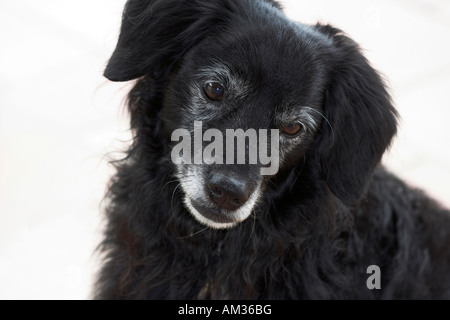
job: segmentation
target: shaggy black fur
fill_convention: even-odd
[[[104,255],[104,263],[96,286],[95,297],[101,299],[375,299],[450,298],[450,214],[419,191],[411,188],[378,165],[396,132],[396,114],[382,80],[370,66],[355,43],[339,30],[327,25],[307,26],[289,21],[274,0],[129,0],[126,6],[118,45],[105,71],[105,76],[114,81],[138,80],[130,93],[128,102],[134,139],[125,159],[116,163],[117,173],[112,180],[108,194],[107,227],[101,249]],[[214,118],[218,127],[225,130],[226,125],[272,128],[278,111],[294,105],[313,107],[322,114],[320,128],[309,136],[309,142],[290,152],[277,175],[264,180],[264,190],[249,218],[228,229],[206,228],[194,219],[183,203],[184,194],[174,173],[175,167],[170,158],[170,133],[174,128],[186,126],[198,115],[188,106],[192,93],[189,89],[200,70],[213,65],[213,61],[222,61],[252,85],[244,104],[235,103],[232,109]],[[381,289],[370,290],[366,285],[367,269],[371,264],[381,267]]]

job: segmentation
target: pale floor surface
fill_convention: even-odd
[[[115,44],[124,0],[33,1],[29,0],[0,1],[0,299],[90,299],[92,278],[97,265],[93,251],[100,238],[100,204],[108,177],[111,173],[105,155],[123,148],[128,137],[126,115],[121,104],[126,93],[126,85],[109,83],[101,77],[102,70]],[[389,80],[396,105],[402,117],[401,130],[391,151],[384,159],[387,166],[412,184],[422,188],[450,208],[450,166],[449,129],[450,103],[447,95],[450,88],[450,2],[443,0],[321,1],[285,0],[287,14],[299,21],[331,23],[344,30],[362,45],[369,59]]]

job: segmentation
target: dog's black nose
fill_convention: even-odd
[[[251,189],[247,183],[237,178],[232,176],[228,176],[221,173],[215,173],[210,176],[207,183],[207,187],[209,190],[209,194],[210,198],[214,204],[221,208],[228,210],[233,211],[239,208],[246,203],[249,198],[251,193]]]

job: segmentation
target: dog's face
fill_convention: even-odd
[[[334,28],[321,26],[306,26],[288,21],[274,1],[218,0],[206,4],[202,1],[146,1],[130,0],[127,5],[118,46],[108,65],[105,75],[112,80],[121,81],[147,76],[158,82],[155,90],[160,110],[160,119],[169,144],[184,161],[174,161],[175,173],[184,194],[184,205],[198,221],[212,228],[229,228],[248,218],[259,204],[276,176],[292,169],[306,158],[314,159],[330,189],[343,201],[352,202],[362,194],[370,174],[395,132],[395,114],[383,85],[377,74],[367,63],[354,43]],[[189,135],[183,137],[184,147],[179,149],[180,135],[173,135],[183,129]],[[354,157],[354,152],[361,152],[359,160]]]
[[[316,36],[292,25],[278,31],[270,27],[240,33],[238,24],[235,29],[207,37],[184,56],[169,82],[165,95],[162,119],[169,133],[181,128],[186,129],[192,136],[192,146],[188,161],[176,165],[177,175],[184,193],[186,206],[197,219],[208,226],[215,228],[231,227],[250,216],[273,175],[294,165],[302,157],[321,126],[325,71],[322,65],[316,61],[317,55],[305,40]],[[194,160],[195,149],[203,155],[213,140],[209,138],[200,145],[194,145],[194,124],[201,121],[201,136],[209,129],[216,129],[224,139],[219,143],[223,148],[222,160],[206,164],[204,159],[196,164]],[[240,146],[237,142],[232,146],[226,143],[229,131],[239,129],[249,133],[253,129],[257,140],[243,139],[245,143]],[[271,162],[266,167],[257,158],[262,147],[271,158]],[[270,166],[274,169],[271,175],[261,175],[261,169]],[[235,156],[227,161],[226,154],[230,146]],[[238,164],[238,155],[245,155],[244,164]],[[277,136],[276,147],[272,143],[272,133]],[[249,160],[252,155],[257,160],[251,164]],[[235,36],[230,39],[230,33]],[[267,138],[262,136],[267,132]],[[260,143],[265,143],[264,149]]]

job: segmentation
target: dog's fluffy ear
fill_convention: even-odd
[[[318,30],[332,38],[334,47],[331,59],[330,81],[326,93],[324,109],[326,120],[324,124],[321,138],[317,149],[324,178],[333,193],[345,203],[350,204],[355,202],[363,196],[365,192],[375,166],[379,163],[384,152],[389,146],[393,137],[396,133],[397,121],[397,115],[383,81],[361,53],[357,44],[346,36],[339,30],[329,26],[317,25]]]
[[[157,74],[166,73],[177,60],[203,37],[208,30],[211,23],[215,23],[214,19],[221,19],[218,15],[210,11],[215,9],[210,5],[202,3],[198,0],[128,0],[123,14],[121,30],[117,46],[107,65],[104,76],[113,81],[126,81],[138,78],[148,73]]]
[[[121,30],[117,46],[107,65],[104,76],[113,81],[126,81],[138,78],[146,74],[167,75],[175,62],[197,43],[209,34],[213,35],[221,30],[221,26],[237,14],[241,14],[246,10],[239,7],[252,4],[244,1],[226,0],[205,1],[201,0],[128,0],[123,14]],[[275,8],[281,9],[280,5],[274,0],[263,0]]]

